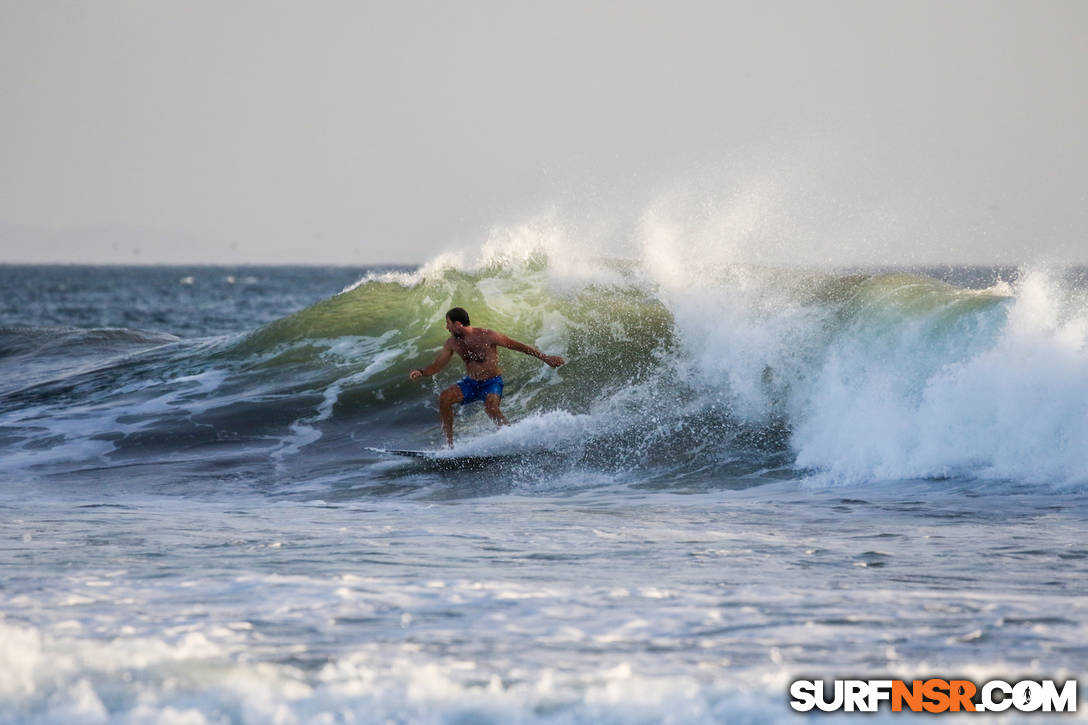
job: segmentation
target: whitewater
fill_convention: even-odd
[[[1088,670],[1088,274],[1057,266],[817,269],[687,256],[652,240],[629,254],[611,254],[528,229],[410,268],[0,267],[0,723],[647,723],[792,722],[787,686],[796,678],[965,676],[973,681],[1084,677]],[[456,360],[432,379],[410,381],[406,373],[431,361],[445,340],[444,312],[462,306],[478,323],[568,360],[559,370],[503,350],[507,427],[496,429],[478,405],[458,412],[455,449],[427,460],[398,459],[371,448],[440,449],[435,397],[463,374]]]

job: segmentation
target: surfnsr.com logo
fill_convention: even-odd
[[[926,680],[834,680],[829,688],[824,680],[796,680],[790,686],[790,705],[795,711],[806,712],[816,709],[827,712],[876,712],[885,704],[894,712],[906,711],[935,713],[956,712],[1002,712],[1012,708],[1021,712],[1074,712],[1077,708],[1077,680],[1067,680],[1059,686],[1054,680],[1023,680],[1013,683],[994,679],[979,686],[968,680],[930,678]]]

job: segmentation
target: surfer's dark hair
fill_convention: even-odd
[[[458,322],[466,326],[470,325],[470,320],[467,311],[460,307],[455,307],[446,312],[446,318],[454,322]]]

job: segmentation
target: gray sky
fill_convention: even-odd
[[[572,2],[122,1],[0,0],[0,262],[420,263],[445,248],[478,244],[493,230],[541,215],[586,231],[585,244],[622,246],[646,233],[647,219],[669,218],[678,231],[773,264],[1088,261],[1088,2],[1025,1]]]

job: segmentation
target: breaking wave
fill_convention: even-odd
[[[430,361],[445,339],[442,315],[452,305],[466,307],[476,323],[566,357],[569,364],[554,372],[531,358],[504,351],[505,411],[514,424],[500,431],[470,406],[456,423],[460,453],[537,452],[569,466],[620,474],[634,469],[663,477],[776,475],[834,482],[921,478],[1005,479],[1066,485],[1088,482],[1088,294],[1047,270],[1021,270],[1010,279],[980,288],[959,287],[920,273],[830,273],[676,258],[650,247],[634,258],[594,256],[533,236],[489,242],[474,258],[443,257],[415,271],[371,274],[341,293],[242,336],[183,341],[131,331],[47,332],[6,329],[0,339],[0,364],[15,373],[0,402],[5,470],[194,458],[270,462],[279,472],[343,472],[368,461],[365,446],[434,447],[440,442],[433,395],[461,375],[454,363],[432,381],[409,382],[406,371]]]

